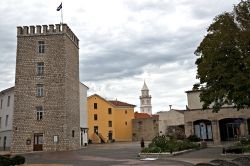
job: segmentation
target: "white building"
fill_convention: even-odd
[[[80,120],[81,136],[81,146],[86,146],[88,142],[87,129],[88,131],[88,121],[87,104],[87,92],[89,88],[85,85],[81,83],[79,84],[80,92]]]
[[[150,115],[152,115],[152,110],[151,99],[151,95],[149,95],[149,90],[144,80],[144,84],[141,91],[142,95],[140,97],[140,113],[146,113]]]
[[[11,87],[0,92],[0,151],[5,151],[10,149],[10,147],[12,140],[12,125],[13,117],[14,99],[14,87]]]

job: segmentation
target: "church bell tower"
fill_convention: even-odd
[[[140,102],[140,112],[142,113],[146,113],[150,115],[152,115],[151,97],[151,95],[149,95],[149,90],[144,80],[144,84],[141,91]]]

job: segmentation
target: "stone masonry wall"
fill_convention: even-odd
[[[66,24],[61,25],[57,24],[55,29],[53,25],[49,25],[49,30],[45,24],[41,30],[41,26],[18,27],[17,36],[17,48],[16,71],[14,107],[13,130],[13,141],[11,147],[11,152],[28,152],[33,151],[34,137],[35,133],[43,133],[43,151],[56,151],[74,149],[78,149],[80,144],[79,105],[79,66],[78,39],[69,28]],[[43,120],[36,120],[36,106],[43,106],[44,111]],[[44,97],[36,97],[36,84],[44,84]],[[44,74],[39,76],[36,74],[36,66],[37,62],[44,62]],[[45,53],[38,53],[38,41],[45,41]],[[58,136],[59,139],[59,143],[54,143],[54,136]],[[75,134],[72,138],[72,130],[75,130]]]

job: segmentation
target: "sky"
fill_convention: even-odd
[[[234,5],[240,2],[240,0],[130,0],[28,0],[0,0],[0,7],[0,91],[13,86],[15,81],[16,37],[16,27],[21,26],[58,24],[61,20],[61,12],[56,10],[62,1],[63,22],[67,24],[78,37],[80,41],[79,57],[80,63],[80,81],[89,87],[88,95],[97,94],[109,100],[118,100],[136,105],[135,111],[140,111],[140,102],[139,98],[144,80],[145,80],[152,97],[152,107],[153,113],[169,110],[169,104],[174,109],[184,109],[187,104],[187,100],[185,91],[192,89],[194,83],[197,83],[196,76],[196,67],[195,63],[196,57],[194,52],[206,34],[206,30],[216,16],[226,11],[232,11]]]

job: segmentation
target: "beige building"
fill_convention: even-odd
[[[14,97],[13,132],[13,140],[11,146],[11,152],[18,153],[36,151],[57,151],[78,149],[80,146],[80,120],[79,87],[79,41],[76,36],[66,24],[58,24],[54,25],[32,26],[17,27],[17,42],[16,71]]]
[[[183,133],[184,131],[184,110],[170,109],[172,110],[166,111],[162,111],[157,113],[158,116],[159,114],[159,134],[162,135],[170,135],[174,134],[177,130],[182,130]]]
[[[196,135],[203,140],[210,140],[215,142],[213,143],[219,143],[222,141],[227,141],[234,140],[240,137],[248,136],[250,127],[250,109],[242,109],[238,111],[232,107],[234,105],[224,105],[218,113],[213,113],[211,108],[203,111],[202,110],[202,104],[199,97],[200,91],[187,91],[187,96],[188,102],[187,109],[184,113],[185,129],[186,136],[192,135]]]
[[[157,115],[150,115],[146,113],[137,113],[137,111],[134,115],[134,119],[132,121],[132,140],[135,141],[139,141],[143,138],[146,141],[151,141],[155,136],[159,135],[159,116]]]

